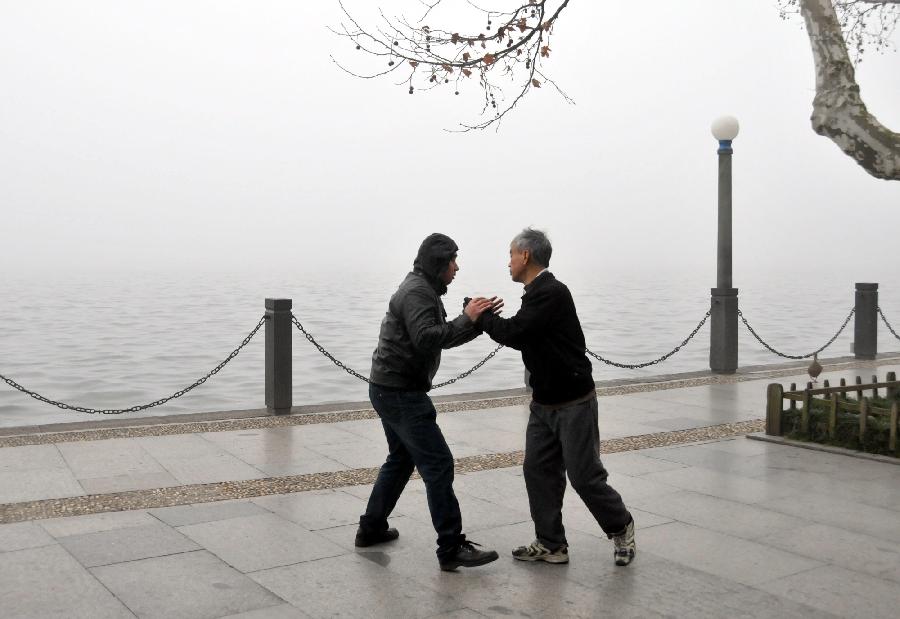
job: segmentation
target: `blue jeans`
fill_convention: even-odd
[[[433,525],[437,533],[438,559],[453,555],[465,540],[462,530],[460,508],[452,487],[454,476],[454,459],[436,421],[436,412],[430,398],[423,391],[402,391],[371,384],[369,390],[370,400],[383,425],[389,452],[380,470],[367,505],[366,512],[360,519],[360,527],[365,532],[373,533],[387,530],[387,521],[414,469],[418,469],[426,488],[428,503]]]

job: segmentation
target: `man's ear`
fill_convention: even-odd
[[[523,263],[527,266],[530,262],[530,251],[528,250],[523,250],[522,254],[523,258]]]

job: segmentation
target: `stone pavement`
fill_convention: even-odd
[[[599,399],[601,438],[620,451],[602,455],[613,483],[633,511],[637,526],[638,559],[626,569],[613,566],[612,547],[574,492],[567,493],[564,510],[572,558],[569,565],[523,564],[511,560],[508,550],[533,538],[521,470],[514,464],[522,449],[527,407],[483,400],[437,418],[459,463],[456,485],[468,536],[502,553],[499,562],[451,574],[438,571],[424,488],[419,480],[410,482],[391,521],[402,536],[393,544],[361,550],[353,548],[354,527],[386,450],[378,421],[359,414],[325,418],[331,422],[268,426],[272,419],[246,420],[236,429],[226,421],[203,425],[173,424],[127,429],[111,438],[99,431],[0,437],[0,582],[0,617],[432,617],[526,616],[533,617],[896,617],[900,608],[900,465],[751,440],[735,433],[764,416],[766,378],[742,382],[677,388],[659,382]],[[825,372],[832,379],[875,371]],[[800,374],[776,380],[806,382]],[[880,377],[897,365],[877,368]]]

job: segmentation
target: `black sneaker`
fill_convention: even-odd
[[[474,567],[483,565],[489,563],[498,559],[498,553],[493,550],[484,551],[476,549],[475,546],[480,546],[479,544],[468,541],[462,543],[454,554],[439,561],[441,570],[446,571],[452,571],[460,567]]]
[[[389,528],[383,531],[375,533],[365,533],[362,528],[358,528],[355,539],[355,547],[367,547],[395,540],[400,536],[396,528]]]

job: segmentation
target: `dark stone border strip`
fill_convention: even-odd
[[[827,445],[811,442],[801,441],[790,439],[780,436],[772,436],[761,433],[747,435],[751,439],[766,442],[818,451],[869,460],[896,465],[900,466],[900,458],[852,450],[831,445]]]
[[[154,418],[145,418],[146,425],[99,428],[53,432],[36,432],[34,428],[21,428],[23,433],[0,437],[0,448],[21,446],[102,440],[108,439],[271,428],[372,419],[377,417],[371,408],[359,408],[355,410],[343,410],[272,416],[258,412],[258,416],[243,416],[249,411],[237,411],[242,414],[237,418],[179,422],[173,421],[178,415],[154,423]],[[604,397],[719,384],[729,384],[795,375],[807,365],[798,366],[792,363],[775,366],[754,366],[761,369],[748,368],[734,375],[713,375],[709,372],[662,376],[640,382],[621,383],[606,385],[609,381],[597,384],[598,397]],[[477,399],[445,401],[446,396],[435,398],[438,413],[467,411],[472,412],[507,406],[527,405],[530,400],[530,394]],[[900,363],[900,356],[895,355],[870,361],[862,361],[851,358],[839,358],[823,364],[825,371],[869,368]],[[761,395],[760,406],[764,405],[764,395]]]
[[[311,474],[264,478],[255,480],[234,481],[112,493],[4,504],[0,504],[0,524],[99,513],[167,507],[181,505],[328,489],[373,483],[379,470],[375,467]],[[690,429],[633,436],[601,441],[601,452],[606,454],[718,439],[760,431],[765,423],[762,419]],[[500,468],[522,466],[524,451],[511,452],[479,455],[456,459],[455,470],[461,474]]]

